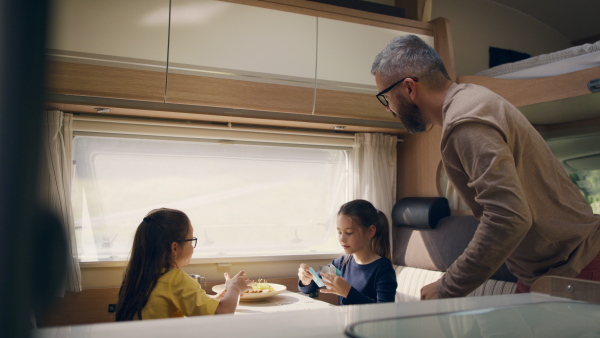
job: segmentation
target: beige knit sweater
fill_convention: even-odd
[[[463,253],[452,265],[438,282],[438,296],[443,297],[465,296],[491,276],[505,260],[510,271],[527,285],[531,285],[537,278],[546,275],[576,276],[600,251],[600,217],[593,212],[543,139],[516,107],[484,87],[470,84],[453,84],[447,92],[443,107],[444,117],[441,146],[444,167],[448,178],[471,209],[480,223],[473,239]]]

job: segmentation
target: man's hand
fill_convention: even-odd
[[[437,282],[436,282],[426,285],[421,288],[421,300],[423,300],[438,299],[437,284]]]

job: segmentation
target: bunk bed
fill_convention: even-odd
[[[600,41],[594,43],[577,46],[556,52],[537,56],[520,61],[494,67],[472,75],[458,77],[457,83],[472,83],[484,86],[499,94],[519,108],[532,124],[546,140],[553,151],[568,171],[600,169],[600,92]]]
[[[543,115],[538,114],[538,110],[522,108],[538,104],[543,104],[565,99],[593,100],[597,103],[599,98],[590,90],[598,90],[600,86],[597,82],[594,87],[588,88],[589,83],[600,78],[600,41],[593,44],[587,44],[548,54],[541,55],[516,62],[502,65],[485,70],[474,75],[458,77],[458,83],[473,83],[487,87],[502,96],[521,109],[533,125],[551,125],[598,117],[598,114],[590,113],[586,115],[572,111],[565,111],[545,110]]]

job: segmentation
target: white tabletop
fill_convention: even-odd
[[[125,336],[158,337],[174,337],[178,336],[193,337],[227,337],[231,336],[268,338],[273,337],[346,337],[344,331],[347,326],[358,322],[386,318],[405,317],[462,311],[567,300],[539,294],[518,294],[408,302],[341,306],[333,306],[317,303],[311,303],[306,296],[291,293],[282,295],[268,303],[254,305],[241,303],[240,313],[259,313],[255,315],[244,315],[238,314],[140,321],[83,325],[41,329],[34,331],[33,336],[42,338],[69,337],[111,338]],[[276,303],[283,300],[293,301],[292,304],[276,305]],[[293,302],[297,296],[298,302]],[[288,305],[289,312],[285,310]]]
[[[287,311],[310,310],[333,307],[332,304],[311,298],[304,294],[295,292],[285,291],[277,295],[262,300],[256,301],[240,301],[235,314],[247,314],[270,313]]]

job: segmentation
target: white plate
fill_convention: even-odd
[[[240,301],[255,301],[262,300],[267,298],[278,294],[286,290],[286,286],[279,284],[269,283],[274,289],[274,291],[257,293],[244,293],[242,297],[240,297]],[[212,287],[212,292],[218,293],[225,288],[225,284],[220,284]]]

